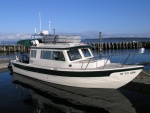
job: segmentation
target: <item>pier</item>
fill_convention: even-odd
[[[145,48],[150,49],[150,41],[138,42],[132,41],[134,42],[113,42],[109,43],[111,42],[103,43],[87,43],[93,46],[93,49],[98,50],[104,50],[111,49],[109,50],[114,49],[134,49]],[[19,51],[24,52],[28,52],[29,50],[29,46],[25,45],[27,44],[21,43],[23,44],[15,44],[11,45],[13,44],[8,45],[10,44],[6,45],[0,45],[0,52],[21,52]]]
[[[0,52],[21,52],[19,51],[25,52],[29,51],[29,49],[26,45],[16,44],[10,44],[6,45],[7,44],[4,45],[0,45]]]
[[[109,43],[111,42],[105,43],[101,43],[103,44],[97,43],[88,43],[94,47],[94,49],[95,49],[99,50],[97,49],[101,50],[100,49],[104,50],[109,49],[133,49],[146,48],[150,48],[150,41],[140,42],[136,42],[132,41],[134,42],[113,42]]]

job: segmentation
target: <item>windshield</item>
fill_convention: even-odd
[[[85,57],[91,57],[91,55],[88,49],[86,48],[82,49],[81,49],[84,56]]]
[[[78,50],[79,49],[72,49],[68,51],[67,52],[67,53],[69,57],[70,61],[77,60],[77,59],[81,59],[82,58]]]

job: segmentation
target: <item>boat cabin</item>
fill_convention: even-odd
[[[56,43],[58,44],[46,44],[44,45],[42,44],[35,47],[31,47],[30,54],[30,64],[32,64],[45,67],[58,68],[71,68],[78,69],[91,68],[95,68],[101,66],[99,65],[104,65],[104,61],[98,61],[93,59],[94,57],[90,46],[86,44],[81,44],[63,43],[65,44],[61,43],[62,44]]]
[[[104,60],[93,60],[94,56],[91,50],[91,46],[87,44],[80,43],[81,39],[79,36],[63,36],[55,35],[57,36],[52,35],[51,36],[47,36],[43,37],[43,43],[39,43],[37,40],[33,40],[33,46],[31,46],[30,55],[30,59],[29,63],[33,65],[41,66],[51,68],[66,68],[81,69],[92,68],[96,68],[103,65],[106,61],[104,63]]]

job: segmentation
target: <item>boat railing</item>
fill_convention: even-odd
[[[106,56],[102,56],[107,59],[105,61],[103,67],[103,70],[107,65],[108,61],[112,59],[111,58],[116,56],[120,56],[120,58],[119,62],[116,63],[119,63],[121,64],[120,68],[124,66],[125,65],[130,65],[128,64],[133,65],[132,63],[135,56],[135,55],[140,54],[142,53],[128,53],[130,54],[124,53],[120,53],[122,54],[113,54]],[[87,69],[89,64],[90,64],[92,58],[90,58],[85,68],[85,71]],[[123,56],[124,56],[127,55],[126,58],[123,58]],[[98,62],[98,60],[95,61]]]
[[[90,58],[85,69],[86,70],[92,58]]]
[[[117,56],[122,55],[120,56],[120,60],[121,61],[117,62],[121,64],[120,68],[127,64],[129,65],[130,64],[131,65],[133,60],[135,56],[135,55],[140,54],[142,53],[129,53],[128,55],[126,54],[128,53],[122,53],[120,54],[113,54],[108,56],[107,60],[104,65],[103,70],[107,64],[108,60],[110,60],[113,56]],[[123,56],[126,55],[127,55],[128,56],[124,59],[123,61]],[[128,64],[127,62],[128,60]],[[122,62],[124,63],[121,63]]]

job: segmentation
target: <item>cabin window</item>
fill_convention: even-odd
[[[87,48],[85,49],[81,49],[82,53],[83,53],[84,57],[90,57],[91,55],[88,49]]]
[[[52,51],[52,59],[54,60],[65,61],[65,59],[64,55],[62,51]]]
[[[72,49],[68,51],[67,52],[67,53],[69,57],[70,61],[77,60],[77,59],[81,59],[82,58],[78,50],[79,49]]]
[[[32,58],[36,58],[36,50],[31,50],[31,56]]]
[[[54,60],[65,61],[65,59],[62,51],[46,51],[42,50],[41,53],[41,59],[47,59]]]
[[[41,59],[51,59],[51,51],[41,51]]]

